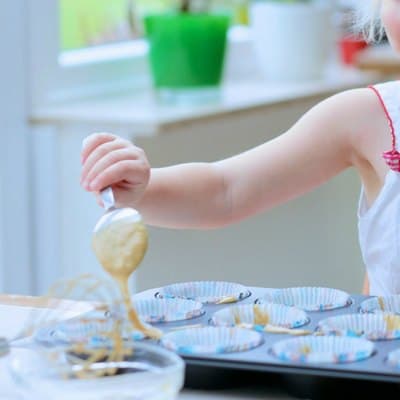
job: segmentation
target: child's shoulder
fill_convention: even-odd
[[[360,88],[352,89],[344,91],[332,97],[333,101],[345,107],[352,106],[349,111],[354,112],[363,112],[366,110],[378,112],[383,108],[391,105],[387,103],[395,103],[397,107],[400,102],[400,81],[386,81],[388,82],[379,83]]]
[[[335,133],[336,137],[341,138],[343,146],[349,149],[351,154],[355,154],[364,159],[369,159],[371,154],[376,152],[376,148],[380,143],[384,141],[386,146],[386,139],[390,141],[390,135],[388,132],[388,123],[386,115],[380,99],[375,91],[369,87],[363,87],[343,91],[328,98],[317,106],[318,115],[325,123],[327,129],[329,126],[329,131]],[[373,152],[370,147],[376,147]]]
[[[358,126],[363,125],[369,125],[371,121],[386,120],[384,110],[388,104],[390,97],[389,92],[393,92],[392,97],[395,95],[399,97],[399,101],[395,103],[400,105],[400,82],[390,82],[370,86],[352,89],[341,92],[330,97],[326,101],[330,108],[338,117],[341,116],[344,123],[348,125],[355,124]],[[393,86],[395,83],[399,85]],[[398,90],[396,91],[396,86]]]
[[[331,99],[336,105],[337,111],[336,115],[342,119],[340,123],[343,130],[347,132],[349,142],[356,151],[356,152],[362,154],[366,160],[373,160],[378,152],[380,154],[384,151],[390,148],[390,143],[391,139],[388,121],[388,118],[393,118],[395,112],[399,115],[400,93],[400,82],[386,82],[366,87],[348,90],[333,96]]]

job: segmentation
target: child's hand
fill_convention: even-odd
[[[87,137],[83,142],[81,156],[82,167],[81,178],[81,184],[84,189],[91,192],[95,192],[100,204],[98,193],[106,187],[112,186],[117,206],[134,206],[143,195],[149,181],[150,175],[150,167],[145,154],[143,150],[135,146],[129,141],[108,133],[96,133]]]

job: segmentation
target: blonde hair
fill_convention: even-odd
[[[380,9],[382,0],[358,0],[355,6],[354,18],[355,20],[355,27],[356,31],[361,32],[366,40],[370,42],[376,41],[382,38],[384,32],[383,27],[380,21]]]

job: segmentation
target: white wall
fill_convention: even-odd
[[[29,132],[27,122],[27,106],[28,102],[27,87],[27,72],[28,64],[26,0],[1,1],[0,24],[1,29],[0,42],[0,136],[1,140],[0,153],[0,290],[15,293],[28,293],[32,291],[31,241],[30,232],[31,226],[30,199],[31,193],[29,173]]]

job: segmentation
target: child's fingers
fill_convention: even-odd
[[[117,137],[114,135],[109,133],[103,132],[101,133],[94,133],[85,138],[82,143],[81,160],[82,164],[84,164],[89,154],[97,147],[107,142],[114,141]]]
[[[96,163],[102,158],[106,156],[110,153],[117,150],[126,148],[134,146],[129,143],[120,139],[114,139],[113,141],[109,141],[101,144],[94,148],[94,149],[87,157],[83,165],[81,173],[81,182],[84,183],[87,179],[88,174]]]
[[[141,160],[122,160],[110,166],[97,175],[91,183],[90,190],[95,191],[99,191],[108,186],[118,184],[125,180],[132,186],[139,185],[144,187],[149,178],[150,173],[146,163]],[[140,180],[136,178],[140,176]],[[129,179],[124,179],[125,176]]]
[[[139,157],[131,149],[123,148],[119,148],[107,153],[107,154],[97,160],[92,167],[87,173],[85,179],[84,184],[89,190],[93,190],[90,186],[91,183],[100,173],[108,168],[112,165],[124,160],[135,160]],[[129,178],[121,176],[120,180],[123,180]]]

